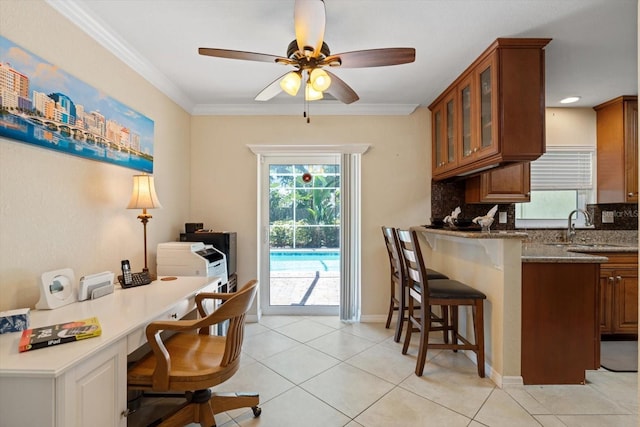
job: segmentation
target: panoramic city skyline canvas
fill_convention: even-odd
[[[66,72],[57,65],[48,62],[4,37],[0,36],[0,136],[14,140],[84,158],[113,164],[148,173],[153,173],[153,148],[154,124],[152,120]]]

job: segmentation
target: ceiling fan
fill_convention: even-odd
[[[295,69],[284,74],[267,86],[255,97],[255,101],[268,101],[283,91],[294,97],[304,82],[305,101],[321,99],[325,91],[347,105],[356,101],[360,98],[353,89],[334,74],[324,69],[326,67],[361,68],[396,65],[415,62],[415,48],[385,48],[355,51],[331,55],[328,45],[324,41],[325,24],[326,20],[324,0],[295,0],[294,11],[294,23],[296,39],[289,44],[286,57],[250,52],[212,48],[199,48],[199,54],[203,55],[223,58],[267,62],[293,66]]]

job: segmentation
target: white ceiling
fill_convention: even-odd
[[[427,106],[487,47],[498,37],[540,37],[553,39],[546,49],[546,106],[560,106],[558,100],[570,94],[583,97],[574,107],[590,107],[622,94],[637,94],[638,77],[637,66],[637,0],[325,0],[327,17],[325,40],[333,53],[387,47],[415,47],[416,63],[386,67],[331,70],[358,93],[360,100],[347,106],[333,100],[314,101],[311,105],[312,114],[410,114],[417,106]],[[198,47],[231,49],[285,56],[288,44],[295,38],[293,24],[293,0],[47,0],[50,4],[142,75],[191,114],[301,114],[304,102],[300,94],[294,98],[283,93],[267,102],[254,101],[254,97],[265,87],[288,70],[284,65],[199,56]]]

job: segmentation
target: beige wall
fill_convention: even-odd
[[[546,108],[546,142],[547,146],[585,146],[596,147],[596,112],[591,108]]]
[[[133,170],[79,158],[0,138],[0,310],[34,306],[39,297],[38,282],[43,272],[69,267],[74,270],[76,277],[107,270],[118,272],[121,258],[129,258],[136,271],[144,267],[142,226],[136,217],[139,212],[125,209],[131,193]],[[189,115],[120,61],[43,2],[37,1],[1,0],[0,5],[0,33],[24,48],[152,119],[155,123],[154,168],[156,187],[163,209],[151,211],[153,218],[148,225],[149,263],[155,271],[155,249],[158,242],[174,240],[182,228],[189,211],[189,150],[190,128]]]
[[[388,262],[380,228],[382,225],[407,226],[426,223],[430,215],[430,186],[429,113],[427,109],[420,109],[409,116],[375,117],[345,117],[313,116],[309,125],[302,117],[225,117],[192,117],[192,135],[191,220],[204,222],[207,228],[238,231],[238,278],[240,283],[257,276],[257,158],[247,147],[248,144],[371,144],[371,148],[362,158],[362,307],[363,319],[376,320],[386,315],[389,295],[389,277]]]

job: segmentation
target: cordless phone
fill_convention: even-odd
[[[122,275],[118,275],[118,280],[123,288],[127,288],[144,285],[150,284],[152,281],[147,271],[136,273],[132,273],[130,264],[129,260],[122,260],[121,265]]]
[[[131,286],[132,284],[132,276],[130,264],[129,260],[122,260],[121,262],[122,278],[123,276],[122,284],[126,286]]]

